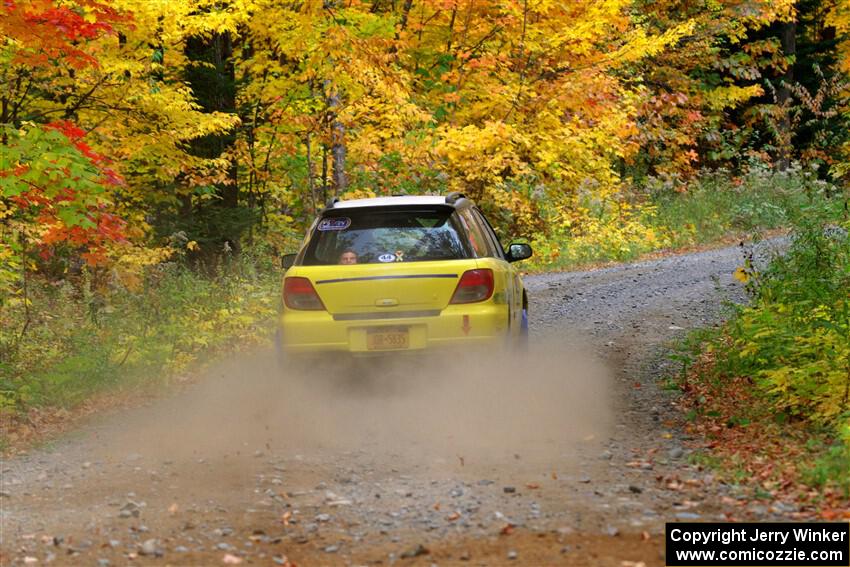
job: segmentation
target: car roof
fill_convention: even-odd
[[[447,196],[396,196],[346,200],[341,200],[329,203],[328,209],[343,209],[367,207],[402,206],[431,205],[438,205],[454,207],[460,205],[463,199],[461,195],[456,196],[454,194]]]

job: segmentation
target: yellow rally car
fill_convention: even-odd
[[[400,351],[414,352],[441,346],[467,346],[510,340],[520,344],[528,339],[528,300],[515,262],[532,256],[529,244],[514,243],[505,252],[491,226],[471,201],[456,193],[446,196],[402,196],[332,202],[315,220],[298,254],[284,255],[283,303],[278,332],[278,345],[281,353],[318,353],[331,351],[364,354]]]

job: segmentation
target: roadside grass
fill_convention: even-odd
[[[823,518],[841,517],[835,512],[850,503],[850,304],[850,226],[840,194],[835,188],[813,187],[802,206],[795,205],[784,214],[792,226],[789,249],[760,271],[751,258],[743,256],[737,277],[745,283],[752,300],[749,305],[737,307],[729,321],[720,328],[697,331],[679,344],[672,358],[683,365],[677,380],[684,395],[681,404],[687,428],[700,439],[708,462],[734,482],[743,482],[771,498],[790,498],[802,504],[817,505]]]
[[[804,204],[806,197],[806,187],[814,182],[811,172],[797,168],[780,171],[754,165],[745,174],[738,176],[731,175],[729,171],[718,170],[706,173],[699,177],[697,181],[679,189],[671,185],[657,182],[648,186],[649,200],[656,208],[646,222],[653,224],[669,238],[672,246],[677,247],[705,243],[720,239],[732,232],[747,234],[785,226],[789,223],[788,212]]]
[[[532,241],[535,253],[528,267],[533,271],[577,269],[588,264],[631,261],[654,252],[701,246],[735,237],[747,236],[786,227],[791,223],[789,212],[806,206],[810,193],[820,190],[823,182],[818,180],[814,171],[795,167],[780,172],[757,163],[751,165],[746,172],[738,176],[724,170],[706,172],[694,180],[686,182],[671,180],[650,179],[642,189],[642,200],[634,202],[586,203],[589,220],[579,227],[557,231],[552,235]]]
[[[27,310],[22,303],[6,303],[0,313],[0,349],[3,363],[0,369],[0,411],[3,429],[15,429],[9,424],[16,419],[26,422],[31,412],[50,407],[53,414],[79,406],[94,395],[107,391],[165,386],[192,366],[221,352],[267,340],[278,305],[280,274],[269,262],[245,254],[210,275],[191,269],[179,262],[168,262],[148,267],[137,285],[131,290],[115,278],[108,278],[104,289],[93,290],[93,282],[84,276],[77,281],[65,280],[58,285],[34,278],[29,281]],[[0,443],[9,444],[9,440],[0,435]]]

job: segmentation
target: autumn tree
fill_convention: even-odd
[[[107,243],[123,240],[124,222],[113,213],[113,201],[109,189],[121,186],[123,182],[106,157],[94,151],[84,139],[85,132],[70,122],[91,97],[91,93],[74,93],[65,88],[73,78],[98,66],[98,60],[80,45],[114,34],[114,25],[121,21],[119,14],[107,5],[93,1],[82,1],[74,9],[45,1],[17,2],[10,1],[3,4],[0,31],[4,40],[0,49],[0,114],[0,293],[0,301],[10,291],[22,293],[27,307],[26,284],[33,257],[49,260],[60,248],[76,252],[91,265],[104,262]]]

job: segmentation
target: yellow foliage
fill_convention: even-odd
[[[759,85],[753,85],[742,87],[733,85],[719,87],[704,94],[706,105],[713,110],[722,110],[728,108],[733,108],[753,98],[764,94],[763,88]]]
[[[745,283],[749,282],[750,278],[749,274],[745,268],[740,267],[735,270],[733,275],[735,279],[741,282],[741,283]]]
[[[835,0],[826,18],[826,24],[835,28],[838,37],[843,38],[838,45],[839,53],[838,63],[844,73],[850,73],[850,0]]]
[[[144,269],[149,266],[160,264],[173,256],[174,251],[169,248],[151,248],[139,245],[127,244],[114,246],[110,255],[112,260],[110,269],[114,283],[129,291],[136,293],[142,291]]]

